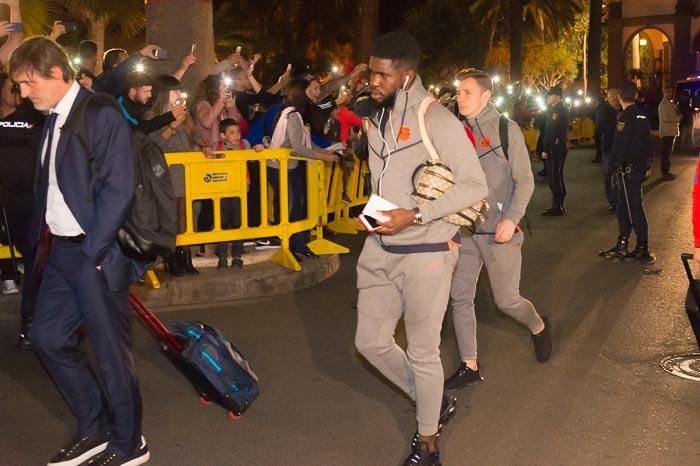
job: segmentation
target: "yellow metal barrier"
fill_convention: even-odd
[[[272,257],[272,261],[296,271],[301,270],[301,266],[289,249],[289,239],[292,234],[312,229],[316,238],[307,245],[315,254],[327,254],[348,253],[348,249],[324,239],[323,234],[323,217],[325,213],[326,178],[324,162],[290,156],[290,149],[272,149],[259,152],[251,150],[214,152],[219,158],[207,158],[200,152],[165,154],[169,165],[182,165],[184,172],[186,216],[187,222],[186,231],[177,236],[177,246],[183,246],[269,237],[280,237],[282,248]],[[307,218],[293,222],[289,221],[288,179],[287,166],[290,159],[306,160],[307,185],[306,190]],[[248,161],[258,161],[260,166],[260,226],[248,225],[248,199],[246,173]],[[268,192],[266,188],[268,183],[267,160],[278,160],[280,173],[279,190],[280,220],[275,226],[269,222]],[[212,230],[207,231],[195,231],[194,201],[212,202],[213,216]],[[240,204],[240,228],[222,229],[221,203],[224,198]]]
[[[11,253],[10,248],[9,246],[0,244],[0,260],[7,259],[11,259]],[[16,248],[15,247],[14,253],[15,251],[15,258],[18,259],[22,258],[22,255],[18,252]]]
[[[365,191],[365,177],[369,173],[367,162],[354,157],[354,165],[344,186],[343,182],[343,171],[340,163],[334,163],[325,167],[326,187],[327,187],[324,198],[325,202],[322,207],[322,225],[327,225],[329,229],[337,233],[354,234],[364,229],[357,220],[350,217],[350,208],[365,204],[369,198]],[[343,201],[343,191],[347,195],[349,202]],[[332,214],[333,220],[328,222]]]
[[[540,132],[537,128],[531,127],[527,128],[521,128],[524,138],[527,147],[531,158],[534,158],[536,150],[538,137]]]
[[[590,145],[594,143],[594,136],[595,126],[593,120],[589,118],[582,118],[578,117],[570,121],[568,135],[569,142],[576,145]]]

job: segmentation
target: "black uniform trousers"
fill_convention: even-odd
[[[111,292],[102,271],[96,269],[82,253],[80,243],[56,237],[43,273],[39,289],[32,336],[37,354],[59,389],[77,420],[79,436],[93,435],[101,431],[110,433],[109,447],[125,455],[132,454],[140,443],[142,408],[131,344],[129,324],[128,290]],[[83,324],[100,369],[106,392],[105,397],[86,355],[79,346],[77,331]]]
[[[24,265],[24,275],[22,285],[22,300],[20,310],[22,321],[26,322],[31,321],[35,308],[38,285],[34,271],[35,255],[35,250],[31,248],[28,241],[29,235],[28,224],[31,217],[34,204],[34,196],[30,189],[18,189],[11,200],[5,207],[10,230],[14,245],[21,254]]]
[[[637,238],[637,245],[646,245],[648,242],[648,224],[644,209],[642,187],[645,177],[645,173],[640,173],[635,172],[627,174],[618,175],[617,181],[618,185],[618,199],[616,213],[619,225],[619,231],[621,236],[629,237],[633,229]]]
[[[551,208],[556,210],[564,208],[564,203],[566,195],[566,187],[564,179],[564,166],[568,151],[565,149],[556,149],[548,154],[546,169],[548,184],[553,196],[552,204]]]

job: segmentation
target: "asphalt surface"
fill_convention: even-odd
[[[485,383],[459,392],[458,412],[439,439],[444,465],[591,465],[700,465],[700,383],[668,375],[659,366],[660,359],[669,354],[698,351],[682,307],[686,283],[678,255],[692,247],[690,213],[695,157],[674,157],[672,170],[680,176],[673,182],[649,181],[646,200],[652,249],[658,254],[656,274],[645,274],[639,264],[612,264],[597,257],[597,250],[612,246],[617,234],[615,217],[607,213],[600,178],[600,165],[591,164],[592,150],[572,150],[566,167],[569,184],[568,217],[543,219],[539,214],[550,199],[546,184],[540,180],[530,207],[531,234],[526,239],[522,292],[553,322],[554,354],[547,364],[536,363],[527,330],[502,315],[491,304],[488,286],[481,286],[477,299],[479,354]],[[415,429],[414,409],[409,400],[382,380],[354,351],[355,310],[350,306],[356,297],[354,268],[362,237],[336,237],[354,251],[341,259],[341,270],[330,279],[311,288],[267,299],[224,306],[171,309],[160,314],[162,320],[201,319],[222,330],[248,355],[261,380],[262,394],[241,420],[232,423],[217,406],[201,407],[190,386],[162,355],[153,339],[139,322],[133,321],[134,344],[144,403],[143,425],[154,465],[399,465],[408,453],[408,442]],[[17,320],[0,319],[0,465],[43,465],[71,435],[72,418],[60,396],[33,355],[14,350]],[[458,359],[449,312],[443,330],[442,354],[447,374],[455,369]]]

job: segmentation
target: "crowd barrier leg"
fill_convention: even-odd
[[[160,283],[154,271],[150,269],[149,268],[146,272],[144,279],[147,286],[148,286],[152,289],[159,289],[160,287]]]
[[[360,188],[362,179],[362,162],[355,157],[354,161],[355,165],[345,186],[345,191],[351,196],[352,204],[348,205],[341,201],[336,208],[333,221],[329,222],[327,226],[332,231],[336,233],[355,235],[364,229],[357,221],[350,216],[350,207],[358,204],[357,200],[362,197],[358,192]],[[338,200],[342,199],[342,173],[338,173],[337,177],[341,178],[337,184],[341,190],[331,191],[331,195]],[[338,172],[343,171],[338,165]]]
[[[281,247],[270,259],[272,262],[294,271],[301,271],[301,266],[290,250],[289,237],[290,235],[285,234],[285,235],[281,237]]]
[[[319,225],[315,226],[316,238],[308,244],[309,249],[314,253],[318,255],[341,254],[346,254],[350,252],[349,249],[336,243],[330,241],[323,238],[323,226]]]

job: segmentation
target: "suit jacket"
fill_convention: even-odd
[[[111,291],[119,291],[125,289],[145,272],[145,265],[127,258],[122,252],[116,240],[118,232],[129,214],[135,187],[135,166],[129,125],[115,108],[88,106],[85,120],[94,158],[97,173],[92,199],[88,199],[88,191],[92,174],[85,149],[75,134],[68,130],[61,130],[56,153],[56,174],[58,185],[66,203],[85,234],[81,249],[90,264],[101,267]],[[45,199],[41,200],[39,182],[40,163],[36,172],[34,189],[39,204],[36,208],[30,231],[31,237],[37,244],[40,237],[46,208]],[[81,88],[71,109],[68,119],[79,103],[89,95],[91,91]],[[41,160],[40,153],[37,160]]]

